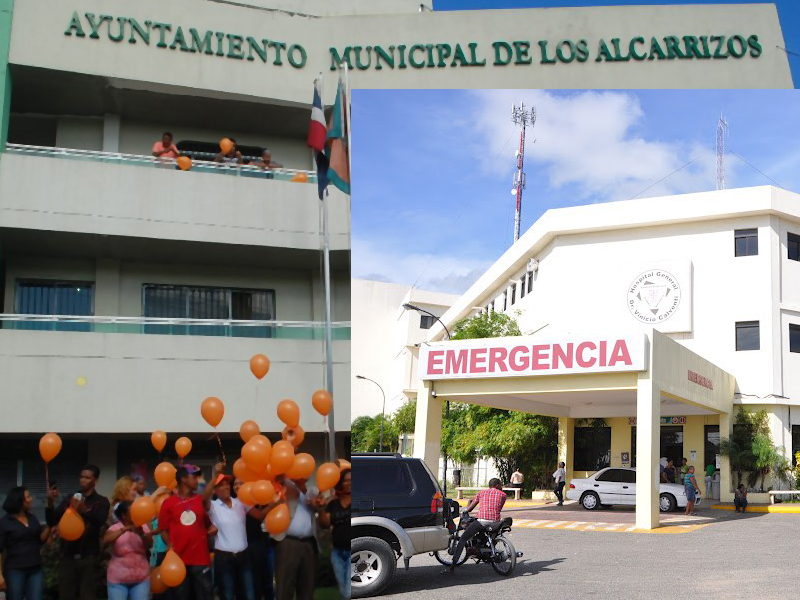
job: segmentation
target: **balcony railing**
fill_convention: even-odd
[[[83,160],[133,166],[157,168],[174,170],[178,168],[175,159],[159,158],[152,156],[64,148],[36,146],[17,144],[7,144],[6,153],[61,158],[73,160]],[[211,173],[232,176],[288,181],[316,183],[316,172],[283,168],[267,170],[255,166],[217,163],[207,159],[213,159],[214,155],[202,152],[186,152],[193,160],[191,172]]]
[[[261,321],[209,319],[163,318],[106,316],[35,315],[15,314],[0,314],[1,329],[73,332],[121,333],[167,335],[177,335],[306,340],[324,340],[326,323],[318,321],[281,321],[275,320]],[[349,321],[332,322],[332,336],[335,341],[350,340],[351,332],[351,325]]]

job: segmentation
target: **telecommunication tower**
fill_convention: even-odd
[[[525,187],[525,174],[523,170],[524,162],[524,153],[526,129],[527,125],[534,126],[536,119],[536,112],[535,107],[526,108],[523,102],[519,106],[512,104],[512,120],[515,124],[520,126],[520,136],[519,147],[515,154],[517,159],[517,169],[514,178],[514,187],[511,192],[516,198],[515,218],[514,227],[514,242],[518,241],[520,232],[522,195]]]
[[[724,190],[726,186],[724,157],[725,153],[725,139],[728,134],[728,124],[723,114],[721,112],[716,130],[716,190]]]

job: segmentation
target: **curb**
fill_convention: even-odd
[[[791,506],[773,505],[766,506],[748,506],[746,510],[747,512],[770,513],[795,514],[800,514],[800,505]],[[733,505],[713,505],[709,508],[719,510],[727,510],[732,511],[736,509]]]

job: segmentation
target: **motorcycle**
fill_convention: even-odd
[[[463,564],[470,558],[477,563],[488,562],[499,575],[509,576],[515,568],[517,558],[523,556],[522,552],[516,551],[512,543],[504,534],[511,531],[512,518],[508,517],[484,526],[483,530],[478,533],[465,544],[463,553],[459,558],[458,566]],[[435,551],[433,555],[442,565],[450,567],[453,563],[453,557],[457,545],[467,526],[476,520],[467,511],[463,511],[457,527],[452,514],[457,513],[459,506],[455,501],[445,500],[445,517],[450,536],[447,551]]]

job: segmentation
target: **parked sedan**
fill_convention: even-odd
[[[587,510],[594,510],[602,506],[617,505],[636,505],[636,497],[635,468],[605,468],[584,479],[572,479],[567,490],[567,499],[576,500]],[[660,483],[660,500],[659,504],[661,512],[667,512],[686,507],[687,499],[684,486],[680,484],[666,483]],[[696,504],[700,503],[700,495],[697,494]]]

